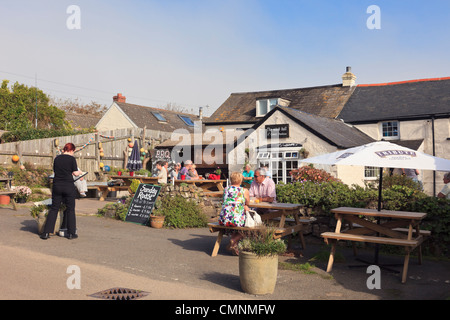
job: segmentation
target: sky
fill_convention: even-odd
[[[347,66],[351,66],[358,85],[450,76],[450,1],[446,0],[333,0],[160,0],[132,1],[100,0],[0,0],[0,78],[37,87],[55,98],[76,98],[87,103],[93,101],[110,106],[114,95],[121,92],[130,103],[153,107],[162,107],[169,103],[178,105],[197,115],[199,107],[203,107],[205,115],[211,115],[232,93],[310,87],[341,83]],[[74,4],[80,11],[67,10]],[[367,9],[373,5],[377,7],[376,11]]]

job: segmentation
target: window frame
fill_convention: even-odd
[[[381,138],[387,140],[399,140],[400,138],[400,122],[397,120],[392,120],[388,121],[384,121],[380,122],[380,128]],[[387,130],[385,131],[385,125],[390,126],[391,128],[390,132]],[[396,131],[396,135],[384,135],[385,132],[390,133],[394,134]],[[386,128],[386,129],[390,129],[388,128],[390,127]]]
[[[179,115],[177,116],[187,125],[191,127],[194,127],[195,125],[194,121],[192,121],[192,119],[187,116]],[[185,120],[188,119],[189,119],[189,122]],[[193,124],[190,124],[191,123]]]
[[[279,102],[280,98],[260,98],[262,99],[257,99],[256,104],[256,117],[262,117],[264,116],[272,110],[273,110],[273,108],[279,104]],[[264,101],[268,104],[267,105],[266,112],[264,113],[261,112],[261,108],[260,103],[261,102]],[[274,104],[271,104],[271,100],[273,100]]]
[[[151,111],[153,112],[151,112],[154,117],[160,122],[167,122],[167,119],[159,112]],[[161,119],[159,118],[160,116],[161,118]]]

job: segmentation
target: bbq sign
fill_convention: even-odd
[[[404,160],[416,157],[416,153],[414,151],[396,150],[388,150],[384,151],[380,151],[374,153],[382,158],[388,158],[392,160]]]

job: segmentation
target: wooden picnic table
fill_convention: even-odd
[[[122,176],[116,175],[108,175],[108,179],[115,180],[121,179],[124,181],[124,185],[110,186],[109,187],[107,183],[95,185],[90,184],[88,187],[95,188],[100,192],[99,201],[104,201],[106,197],[109,192],[120,191],[128,191],[133,179],[136,179],[140,181],[140,183],[151,184],[158,184],[158,177],[131,176],[121,175]]]
[[[121,179],[123,180],[125,185],[130,186],[132,182],[132,180],[136,179],[140,181],[141,183],[150,184],[158,184],[158,178],[156,177],[135,176],[125,175],[120,175],[122,176],[116,175],[108,175],[108,178],[112,180],[116,180]]]
[[[276,203],[263,202],[257,203],[251,200],[249,207],[253,209],[266,209],[270,211],[260,214],[263,222],[267,222],[271,220],[279,221],[277,228],[276,226],[274,237],[279,238],[298,232],[303,248],[305,248],[305,243],[303,235],[303,226],[309,224],[312,220],[301,218],[300,215],[300,208],[304,205],[298,204]],[[220,225],[217,223],[209,223],[208,226],[211,233],[219,232],[211,255],[213,257],[217,255],[223,235],[227,231],[235,231],[239,232],[256,230],[261,227],[257,226],[252,228],[246,227],[229,227]],[[287,216],[292,216],[295,218],[287,218]],[[294,225],[286,225],[291,223]]]
[[[12,203],[14,211],[15,210],[17,210],[16,204],[14,198],[17,192],[16,191],[11,189],[11,184],[12,178],[6,177],[0,177],[0,183],[4,184],[5,191],[0,191],[0,195],[3,195],[10,196],[10,203]]]
[[[293,234],[294,232],[298,232],[301,243],[303,248],[305,248],[305,243],[303,235],[303,226],[310,223],[309,219],[301,219],[300,209],[304,206],[301,204],[279,203],[275,202],[270,203],[268,202],[260,202],[256,203],[255,199],[250,199],[249,207],[253,209],[264,209],[262,210],[257,210],[260,215],[263,222],[274,220],[279,221],[278,228],[284,228],[285,230],[281,235],[282,237]],[[292,225],[286,226],[286,222],[292,223]],[[288,218],[288,216],[293,216],[293,218]]]
[[[195,186],[200,187],[205,191],[223,191],[224,189],[224,184],[228,180],[219,180],[201,179],[197,179],[183,180],[175,179],[173,184],[178,185],[182,183],[191,184],[197,185]]]
[[[332,269],[337,241],[342,240],[346,240],[354,242],[367,242],[379,244],[384,244],[395,245],[404,247],[406,252],[403,265],[402,284],[406,281],[410,252],[419,246],[419,264],[421,264],[421,244],[424,240],[424,237],[430,234],[430,231],[420,230],[420,223],[426,217],[426,213],[383,210],[379,211],[372,209],[342,207],[331,210],[335,215],[337,221],[335,231],[322,233],[321,236],[325,239],[325,243],[332,242],[332,246],[327,269],[329,273]],[[349,229],[342,231],[344,221],[348,222]],[[378,253],[376,252],[374,265],[378,262]],[[376,218],[376,221],[369,221],[366,217]],[[354,253],[356,255],[355,246]]]

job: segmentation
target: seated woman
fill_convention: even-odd
[[[199,178],[199,176],[197,172],[195,164],[192,164],[191,168],[189,170],[189,175],[192,180],[198,180]]]
[[[238,227],[244,227],[245,223],[245,212],[249,210],[248,203],[249,205],[249,191],[246,189],[240,186],[242,182],[243,178],[242,174],[239,172],[232,172],[230,176],[230,185],[224,190],[222,210],[219,215],[219,225]],[[230,243],[227,248],[235,254],[238,254],[237,244],[242,239],[243,235],[237,232],[233,232],[231,235]]]

